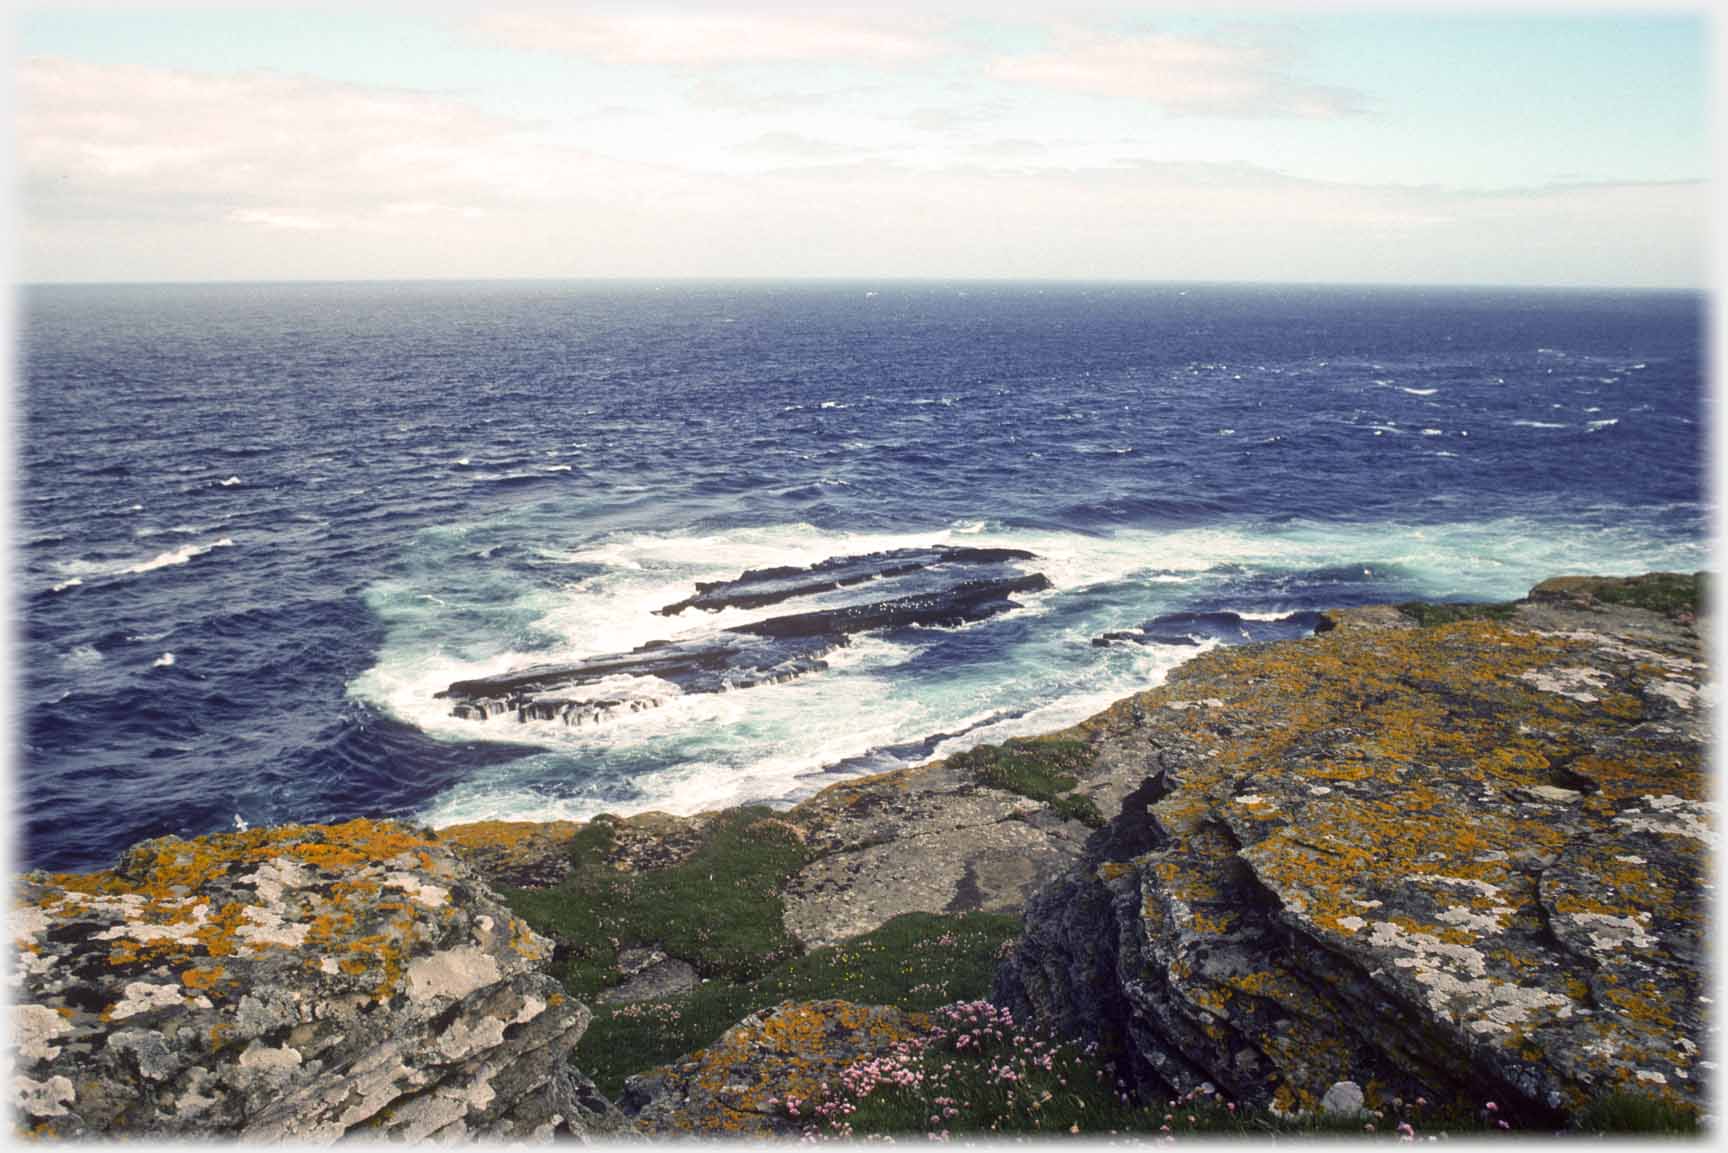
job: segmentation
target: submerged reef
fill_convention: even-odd
[[[1315,635],[1261,642],[1238,622],[1200,616],[1164,624],[1242,630],[1145,691],[1064,732],[980,748],[917,768],[844,781],[783,812],[757,808],[542,824],[490,822],[432,831],[370,820],[144,842],[108,872],[22,876],[13,900],[15,1085],[20,1130],[45,1135],[223,1135],[250,1138],[738,1134],[843,1136],[891,1130],[1160,1131],[1170,1101],[1227,1125],[1362,1121],[1414,1103],[1522,1131],[1602,1128],[1605,1116],[1695,1118],[1707,1098],[1706,865],[1715,825],[1704,765],[1709,725],[1700,577],[1656,573],[1644,578],[1559,578],[1506,605],[1375,605],[1289,623]],[[974,1091],[942,1096],[953,1069],[975,1069]]]

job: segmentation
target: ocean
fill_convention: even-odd
[[[139,838],[368,815],[442,824],[791,802],[849,773],[876,771],[1079,720],[1216,643],[1093,643],[1167,613],[1231,611],[1250,622],[1330,606],[1412,599],[1511,599],[1548,575],[1698,569],[1708,564],[1702,295],[1645,292],[1071,284],[442,282],[28,287],[21,291],[14,574],[22,696],[15,760],[20,865],[61,869],[101,867]],[[935,545],[1027,550],[1009,567],[1050,581],[984,620],[861,631],[804,676],[725,692],[662,692],[663,704],[584,725],[454,717],[444,687],[535,663],[579,660],[886,593],[865,584],[773,605],[665,615],[654,611],[746,570]]]

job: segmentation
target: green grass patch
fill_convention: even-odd
[[[894,1005],[907,1010],[929,1011],[953,1001],[987,995],[1002,949],[1021,931],[1018,917],[981,913],[950,915],[914,913],[896,917],[875,931],[839,945],[823,948],[776,964],[772,970],[746,983],[714,978],[686,997],[620,1006],[593,1004],[594,1019],[571,1058],[607,1096],[616,1096],[627,1077],[705,1047],[749,1013],[788,1000],[844,999],[855,1003]]]
[[[1584,1132],[1689,1135],[1699,1133],[1698,1111],[1690,1106],[1642,1094],[1615,1091],[1595,1099],[1575,1120],[1576,1127]]]
[[[654,945],[694,966],[701,976],[747,982],[799,951],[796,941],[784,930],[781,887],[810,857],[796,835],[764,807],[732,809],[709,825],[704,843],[687,859],[669,868],[647,872],[619,872],[609,862],[614,823],[603,816],[583,827],[571,844],[572,871],[559,887],[541,890],[504,889],[505,901],[535,929],[560,941],[560,962],[553,970],[573,996],[586,1001],[621,979],[615,967],[620,949]]]
[[[1092,828],[1101,828],[1105,823],[1105,818],[1091,797],[1075,793],[1055,797],[1050,803],[1051,810],[1066,818],[1078,821]]]
[[[1708,574],[1653,573],[1621,582],[1605,583],[1590,591],[1598,602],[1638,607],[1673,617],[1685,612],[1696,616],[1706,602]]]
[[[1057,813],[1096,828],[1105,824],[1102,815],[1090,798],[1071,794],[1080,782],[1076,774],[1090,767],[1098,756],[1095,748],[1086,741],[1013,738],[1000,745],[981,745],[949,758],[949,765],[970,772],[976,783],[1010,792],[1049,804]]]
[[[1396,606],[1399,612],[1415,621],[1423,627],[1432,627],[1468,620],[1489,620],[1502,621],[1510,619],[1514,615],[1515,607],[1512,603],[1446,603],[1408,602]]]

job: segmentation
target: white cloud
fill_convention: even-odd
[[[846,143],[815,138],[791,131],[771,131],[763,134],[738,146],[737,151],[781,157],[808,159],[832,159],[843,156],[857,156],[862,149]]]
[[[927,59],[941,51],[936,40],[907,29],[904,15],[892,22],[845,16],[737,12],[545,10],[502,9],[476,16],[473,26],[478,32],[512,47],[562,53],[598,61],[623,64],[712,65],[771,62],[814,61],[899,63]]]
[[[1002,58],[991,65],[991,73],[999,79],[1094,94],[1130,98],[1152,103],[1173,114],[1248,117],[1332,117],[1356,111],[1358,97],[1347,90],[1305,82],[1291,75],[1275,52],[1256,44],[1169,35],[1152,35],[1135,38],[1079,39],[1072,36],[1052,50]]]
[[[1432,187],[1368,186],[1302,180],[1251,165],[1073,163],[1060,152],[1032,161],[1038,140],[997,139],[969,152],[919,150],[927,163],[810,164],[822,153],[864,143],[863,125],[813,138],[766,126],[757,142],[799,163],[747,174],[608,160],[575,147],[552,126],[516,125],[437,94],[380,90],[267,73],[208,74],[31,60],[20,71],[19,162],[27,191],[20,240],[27,279],[191,279],[524,276],[908,276],[1667,284],[1702,284],[1709,201],[1703,183],[1560,186],[1486,195]],[[680,155],[683,142],[667,135],[666,156]]]
[[[438,211],[459,218],[501,203],[603,190],[625,179],[638,186],[650,178],[635,172],[622,179],[619,165],[548,141],[526,128],[438,94],[357,86],[267,72],[202,73],[38,58],[26,61],[19,72],[18,154],[30,218],[39,221],[95,219],[218,221],[293,232],[363,227]]]

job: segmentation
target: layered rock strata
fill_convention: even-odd
[[[1135,766],[1144,785],[1089,845],[1081,865],[1028,904],[1024,940],[999,977],[996,1000],[1124,1058],[1153,1093],[1182,1092],[1209,1081],[1234,1098],[1289,1110],[1314,1109],[1331,1084],[1354,1080],[1374,1098],[1494,1100],[1533,1121],[1560,1122],[1609,1091],[1700,1101],[1705,1083],[1704,856],[1715,834],[1703,764],[1707,693],[1698,632],[1686,610],[1664,614],[1592,598],[1589,582],[1541,586],[1530,600],[1495,611],[1503,620],[1466,619],[1426,629],[1391,607],[1335,612],[1331,632],[1305,640],[1208,652],[1175,671],[1164,686],[1122,702],[1082,726],[1104,765]]]
[[[502,905],[473,870],[433,839],[393,824],[356,820],[337,826],[287,826],[185,840],[169,837],[136,845],[113,870],[84,874],[27,874],[16,887],[11,924],[14,947],[13,1080],[19,1128],[35,1136],[222,1136],[247,1140],[331,1141],[351,1136],[544,1138],[605,1130],[617,1117],[566,1061],[591,1015],[540,970],[552,947]]]

